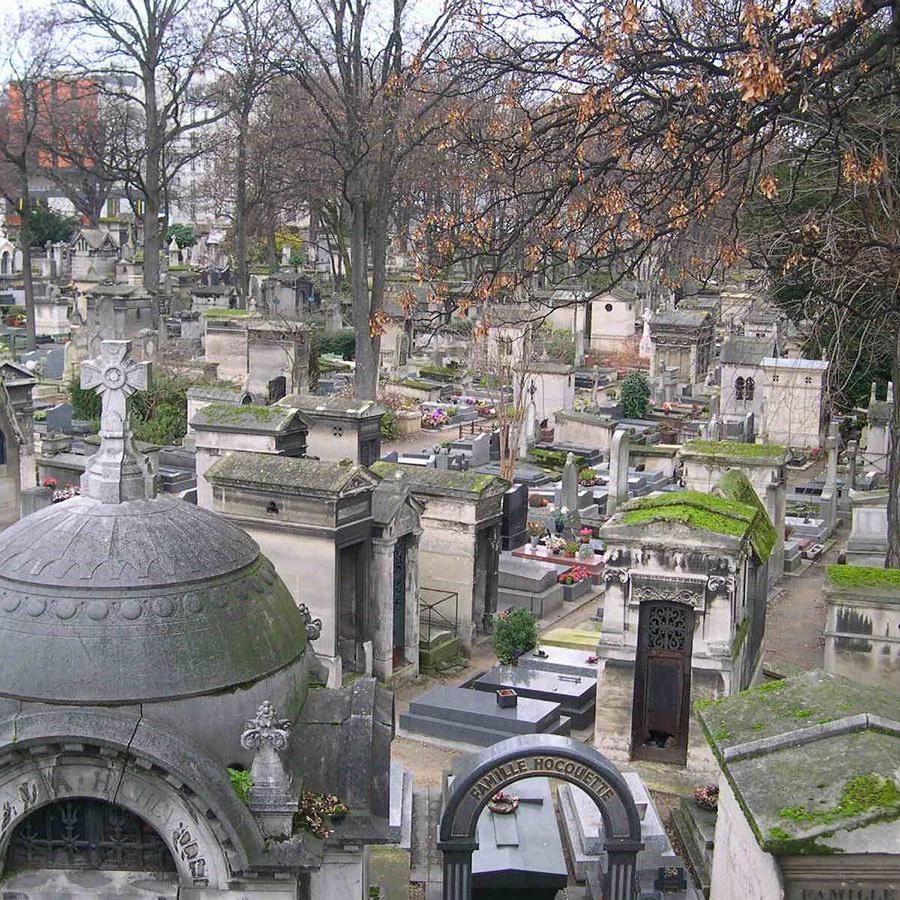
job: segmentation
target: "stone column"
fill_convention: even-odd
[[[393,579],[395,539],[373,538],[371,571],[372,575],[372,624],[373,672],[376,677],[383,680],[391,676],[393,669]]]
[[[856,486],[858,446],[858,441],[849,441],[847,449],[848,469],[848,495],[850,490],[855,490]]]
[[[443,875],[442,896],[443,900],[471,900],[472,894],[472,853],[477,847],[477,843],[473,841],[454,841],[450,848],[445,844],[439,846],[443,854]]]
[[[637,897],[636,878],[636,849],[628,850],[608,849],[607,860],[607,868],[603,875],[603,897],[607,900],[633,900]]]
[[[406,561],[406,592],[405,611],[406,615],[405,628],[405,647],[404,654],[407,662],[412,664],[415,676],[419,671],[420,609],[418,555],[421,529],[417,529],[409,534],[407,538]]]

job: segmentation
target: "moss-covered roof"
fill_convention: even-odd
[[[751,527],[751,541],[761,561],[767,560],[778,538],[775,528],[762,501],[743,472],[737,469],[731,469],[724,474],[714,488],[713,493],[732,501],[755,507],[757,514]]]
[[[293,458],[264,453],[237,452],[229,454],[215,462],[206,473],[207,480],[217,484],[240,484],[280,493],[319,494],[339,495],[350,490],[373,488],[377,483],[376,479],[358,465],[345,465],[306,458]]]
[[[716,441],[701,439],[693,439],[685,443],[682,448],[682,456],[687,457],[698,456],[711,457],[723,460],[734,460],[748,463],[769,464],[779,464],[784,462],[788,455],[787,449],[779,445],[769,444],[755,444],[730,441]]]
[[[869,592],[874,591],[883,592],[893,595],[900,595],[900,569],[887,569],[876,567],[872,567],[848,565],[831,565],[826,569],[832,586],[840,590]]]
[[[761,846],[774,853],[878,852],[878,841],[891,841],[890,831],[900,816],[900,788],[896,780],[900,765],[900,701],[895,692],[862,684],[820,670],[792,678],[764,683],[730,698],[696,703],[696,715]],[[854,830],[867,825],[867,836],[861,839]]]
[[[426,467],[378,461],[369,468],[383,478],[392,478],[399,472],[406,476],[413,491],[421,494],[472,495],[480,497],[505,492],[510,486],[509,482],[495,475],[434,469]]]
[[[237,430],[274,432],[281,431],[297,414],[296,410],[280,406],[266,406],[254,404],[237,405],[226,403],[210,403],[197,412],[191,422],[191,426],[202,428],[206,427],[223,428],[230,430]]]
[[[696,491],[680,491],[635,499],[626,504],[616,518],[621,525],[637,526],[655,523],[676,522],[700,531],[707,531],[740,539],[749,539],[756,555],[763,563],[767,560],[774,544],[774,530],[764,509],[755,504]]]

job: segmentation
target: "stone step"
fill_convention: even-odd
[[[712,846],[706,847],[707,840],[700,836],[694,819],[680,807],[674,809],[672,813],[672,820],[676,830],[684,846],[688,862],[702,893],[705,897],[709,896],[711,872]]]
[[[540,636],[540,644],[585,651],[590,655],[595,655],[600,637],[600,631],[560,627],[551,630]]]

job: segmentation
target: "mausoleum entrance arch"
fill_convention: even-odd
[[[108,747],[91,747],[74,743],[31,745],[19,760],[13,759],[0,768],[0,875],[16,860],[16,836],[21,837],[20,826],[35,822],[44,809],[59,804],[80,805],[83,809],[89,804],[100,802],[126,812],[145,824],[144,835],[156,834],[173,860],[179,884],[185,887],[225,888],[229,878],[229,860],[204,806],[195,802],[198,798],[174,775],[151,765],[143,766]]]
[[[438,847],[443,853],[443,900],[472,900],[472,854],[478,847],[476,828],[480,814],[494,795],[516,781],[532,777],[549,777],[567,781],[584,791],[596,804],[603,821],[608,864],[603,876],[603,896],[608,900],[633,900],[637,895],[635,875],[637,851],[642,848],[640,817],[633,798],[621,773],[608,759],[593,748],[564,737],[549,735],[521,735],[499,742],[480,753],[467,773],[456,778],[450,790],[440,822]]]

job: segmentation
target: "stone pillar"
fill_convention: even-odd
[[[583,327],[578,327],[576,322],[575,339],[575,357],[574,364],[576,367],[580,367],[584,365],[585,355],[585,336]]]
[[[417,529],[408,535],[407,539],[406,562],[406,600],[405,645],[404,654],[407,662],[412,664],[414,676],[419,674],[420,611],[418,554],[421,529]]]
[[[634,849],[614,849],[607,847],[607,867],[603,875],[603,894],[604,900],[634,900],[637,896],[636,871],[636,851],[642,846],[638,844]]]
[[[849,491],[856,488],[857,467],[858,445],[858,441],[850,441],[847,448],[848,470],[848,482],[847,486],[848,492],[848,505],[849,503]]]
[[[372,626],[373,670],[376,677],[383,680],[391,677],[393,669],[393,576],[396,539],[373,538],[371,570],[372,576]]]
[[[443,875],[442,896],[443,900],[471,900],[472,894],[472,853],[477,847],[477,841],[455,841],[451,844],[439,843],[439,848],[443,854]]]
[[[608,491],[606,511],[607,516],[613,515],[620,505],[624,504],[628,498],[628,467],[630,444],[630,437],[628,432],[624,428],[614,431],[610,447],[610,457]]]

